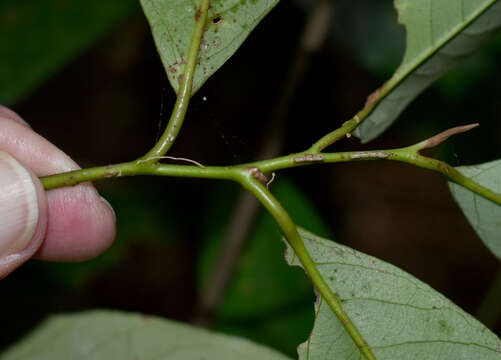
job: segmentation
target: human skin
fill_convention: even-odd
[[[26,247],[12,254],[4,254],[0,259],[0,278],[4,277],[33,257],[42,260],[67,262],[87,260],[98,255],[111,246],[115,236],[115,215],[111,207],[98,193],[91,183],[87,183],[69,188],[61,188],[48,191],[44,190],[38,178],[42,176],[78,169],[80,168],[74,161],[55,146],[32,130],[30,126],[17,114],[0,105],[0,152],[4,152],[3,157],[9,159],[13,158],[25,168],[30,174],[36,190],[38,213],[38,219],[34,233]],[[1,228],[7,220],[0,219],[0,232],[5,231]]]

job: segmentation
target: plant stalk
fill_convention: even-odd
[[[200,7],[197,11],[195,32],[193,33],[187,58],[180,86],[178,92],[178,96],[172,113],[164,133],[152,149],[140,159],[148,159],[160,157],[166,154],[172,146],[178,135],[186,115],[192,92],[192,87],[200,45],[203,35],[208,15],[209,0],[202,0]]]
[[[295,224],[286,211],[275,197],[257,180],[247,170],[245,178],[240,181],[242,186],[254,194],[272,215],[282,230],[287,240],[295,252],[312,281],[324,300],[325,300],[364,356],[368,360],[375,360],[376,358],[371,349],[342,307],[341,302],[331,290],[321,274],[306,248],[303,241],[298,232]]]
[[[381,160],[399,161],[442,173],[446,178],[501,206],[501,195],[485,187],[466,177],[453,167],[442,161],[420,155],[419,151],[422,147],[423,142],[415,145],[398,149],[349,152],[311,154],[309,151],[246,164],[225,167],[211,166],[204,167],[189,165],[180,165],[153,163],[143,160],[80,170],[48,176],[40,179],[46,190],[66,186],[72,186],[84,182],[116,177],[140,175],[153,175],[236,180],[235,175],[243,169],[256,168],[265,173],[302,166],[324,163],[337,163],[358,161]]]

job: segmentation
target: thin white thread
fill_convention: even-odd
[[[147,159],[138,160],[137,162],[138,164],[140,163],[147,162],[153,160],[168,159],[176,161],[183,161],[191,163],[202,168],[205,168],[205,166],[198,162],[194,160],[186,158],[179,157],[165,156],[155,156]]]
[[[271,178],[266,184],[266,185],[267,190],[271,184],[275,179],[276,174],[274,173],[276,172],[272,172],[271,177]]]

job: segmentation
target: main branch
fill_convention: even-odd
[[[140,159],[131,162],[86,169],[63,173],[41,178],[42,183],[46,189],[75,185],[87,181],[94,181],[114,177],[141,175],[157,175],[177,177],[188,177],[237,180],[236,174],[245,169],[258,169],[262,174],[295,167],[324,163],[333,163],[374,160],[387,160],[403,162],[442,173],[448,180],[461,185],[479,195],[501,205],[501,195],[477,183],[464,175],[456,169],[445,162],[421,155],[420,151],[436,145],[449,136],[461,132],[466,128],[472,128],[472,126],[455,128],[433,137],[411,146],[397,149],[330,153],[313,153],[310,149],[304,152],[246,164],[225,167],[209,166],[204,167],[188,165],[179,165],[154,163]]]

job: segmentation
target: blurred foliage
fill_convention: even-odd
[[[211,333],[206,330],[162,318],[137,314],[101,310],[84,312],[76,314],[54,316],[47,320],[25,339],[0,356],[1,360],[47,360],[88,359],[99,360],[122,359],[136,359],[147,360],[164,359],[191,360],[195,359],[242,360],[290,360],[278,352],[237,337]]]
[[[481,78],[491,74],[495,74],[499,72],[499,62],[495,59],[501,57],[501,36],[498,35],[491,41],[473,56],[469,57],[462,62],[437,83],[438,88],[449,98],[454,98],[465,97],[470,92],[473,86],[483,79]]]
[[[0,103],[7,105],[14,104],[24,97],[81,52],[90,46],[108,31],[113,24],[134,12],[139,11],[139,3],[134,0],[109,0],[105,1],[93,0],[82,1],[74,0],[2,0],[0,4],[0,32],[1,36],[0,47]]]
[[[284,261],[285,244],[281,241],[281,234],[271,215],[261,209],[240,261],[234,272],[217,315],[216,328],[247,336],[261,343],[270,344],[290,355],[294,355],[296,346],[307,338],[313,319],[313,308],[312,303],[314,299],[311,283],[302,270],[289,268]],[[200,289],[204,286],[218,257],[226,227],[231,218],[237,191],[236,187],[232,188],[232,195],[228,195],[228,186],[226,185],[215,192],[206,211],[207,217],[204,245],[201,254],[198,276]],[[287,178],[281,178],[271,185],[273,192],[290,214],[296,223],[306,227],[319,234],[329,234],[328,228],[313,204],[304,193]]]
[[[359,0],[355,1],[345,0],[332,0],[336,6],[331,20],[329,33],[330,45],[336,47],[340,45],[354,57],[362,67],[366,69],[379,78],[384,79],[389,78],[398,66],[403,56],[405,48],[405,30],[397,21],[397,14],[391,1]],[[293,0],[308,13],[314,8],[317,0]]]

